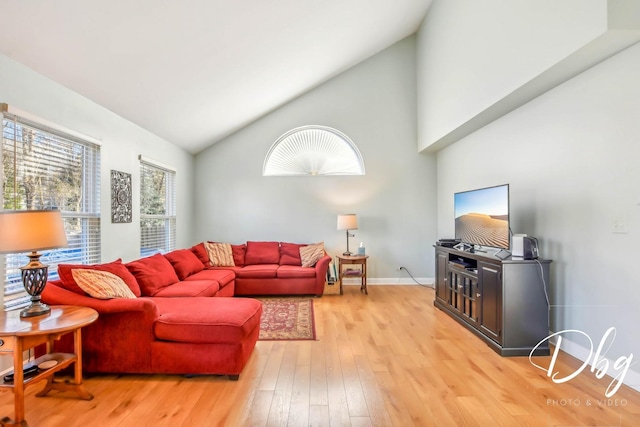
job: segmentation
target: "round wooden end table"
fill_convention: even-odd
[[[19,311],[4,312],[0,313],[0,354],[13,354],[14,379],[9,382],[0,377],[0,387],[13,389],[15,412],[13,420],[7,417],[0,419],[0,426],[26,426],[24,399],[25,388],[42,380],[47,379],[45,388],[35,395],[41,397],[53,390],[70,391],[77,393],[80,398],[86,400],[93,400],[93,395],[87,392],[82,382],[82,359],[81,328],[94,322],[98,317],[98,313],[93,309],[87,307],[69,306],[51,306],[50,313],[33,317],[21,318]],[[33,365],[40,367],[35,375],[25,379],[23,371],[23,354],[25,350],[41,345],[46,343],[46,353],[34,360]],[[74,333],[74,354],[53,352],[53,342],[68,333]],[[75,362],[74,381],[60,382],[54,381],[54,374],[70,365]]]

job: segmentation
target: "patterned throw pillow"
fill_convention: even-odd
[[[83,295],[87,295],[77,284],[73,278],[72,270],[79,269],[86,269],[103,271],[107,271],[114,274],[122,279],[128,286],[136,296],[141,296],[141,289],[136,279],[123,263],[121,259],[114,260],[116,261],[103,264],[58,264],[58,272],[62,287],[68,290]]]
[[[73,269],[71,272],[75,281],[80,288],[92,297],[100,299],[123,298],[136,298],[125,282],[119,277],[112,273],[105,271],[85,269]]]
[[[223,243],[205,242],[205,247],[207,250],[211,264],[212,266],[217,267],[228,266],[226,267],[235,266],[232,250],[231,244],[227,243]]]
[[[302,267],[313,267],[324,255],[324,245],[322,241],[320,243],[304,246],[299,249],[300,253],[300,257],[302,262]]]

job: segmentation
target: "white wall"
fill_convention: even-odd
[[[345,251],[346,239],[344,231],[336,231],[337,213],[354,213],[358,215],[359,227],[351,241],[352,249],[363,241],[369,256],[369,275],[374,283],[400,279],[410,281],[406,274],[395,269],[401,265],[406,266],[415,277],[431,279],[434,275],[432,246],[435,236],[435,156],[416,152],[416,135],[415,39],[411,37],[402,41],[266,116],[196,156],[196,230],[200,239],[241,243],[248,240],[267,240],[301,242],[324,241],[329,253],[336,255]],[[265,177],[261,175],[264,158],[273,142],[281,135],[292,128],[309,124],[327,125],[344,132],[355,142],[362,154],[366,169],[366,176],[310,177]]]
[[[101,213],[102,261],[107,262],[117,258],[128,261],[139,257],[140,228],[139,223],[139,167],[138,154],[177,168],[177,247],[186,247],[193,244],[192,226],[194,217],[193,202],[193,171],[194,157],[189,153],[133,124],[102,107],[0,54],[0,102],[29,113],[40,118],[101,141]],[[111,224],[110,170],[116,170],[132,174],[133,185],[133,221],[129,224]]]
[[[532,1],[486,0],[475,2],[464,0],[434,0],[419,33],[418,80],[418,132],[420,149],[436,150],[467,135],[599,62],[640,40],[640,2],[629,0],[539,0]]]
[[[438,236],[453,235],[453,192],[504,183],[510,183],[512,229],[514,233],[526,233],[540,238],[542,257],[553,259],[550,289],[552,331],[576,329],[587,333],[593,341],[594,352],[606,330],[615,326],[617,335],[606,355],[611,360],[631,354],[640,355],[639,312],[640,290],[636,270],[640,232],[640,170],[637,165],[640,154],[640,85],[637,80],[640,67],[640,45],[634,45],[439,152],[437,156],[438,184]],[[584,360],[590,357],[587,340],[572,335],[573,344],[564,349]],[[624,382],[640,389],[640,370],[636,364]],[[619,234],[613,232],[614,221],[626,223],[627,233]],[[510,61],[519,61],[521,56],[502,58],[507,73]],[[482,34],[474,34],[475,41],[482,38]],[[603,393],[608,383],[602,379]],[[418,55],[427,55],[419,48]],[[618,375],[610,369],[608,375]]]

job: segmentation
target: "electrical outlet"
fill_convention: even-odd
[[[612,232],[616,234],[624,234],[628,233],[628,227],[626,218],[619,218],[612,221]]]

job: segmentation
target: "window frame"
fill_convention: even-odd
[[[176,177],[176,169],[141,155],[139,157],[140,167],[140,256],[145,257],[153,255],[157,253],[167,253],[176,249],[177,231]],[[156,197],[164,200],[163,207],[164,213],[146,213],[144,205],[144,195],[148,193],[144,187],[145,183],[145,168],[150,172],[163,174],[163,194],[157,194]],[[158,235],[153,232],[145,236],[145,230],[149,221],[157,222],[164,221],[164,231]]]
[[[17,184],[26,176],[44,177],[45,184],[39,183],[40,193],[51,188],[48,178],[54,177],[53,171],[67,163],[70,171],[79,162],[82,169],[79,195],[78,210],[71,210],[66,206],[59,206],[67,232],[68,247],[44,252],[41,261],[49,267],[49,280],[58,279],[57,265],[63,263],[86,264],[100,263],[101,259],[101,211],[100,200],[101,144],[97,140],[43,120],[21,111],[9,108],[7,104],[0,104],[0,117],[2,124],[2,138],[0,142],[0,177],[3,183],[5,179],[4,158],[7,148],[12,148],[9,152],[9,161],[13,163],[13,189],[9,188],[7,193],[3,184],[3,200],[0,209],[36,209],[57,208],[56,201],[70,196],[69,190],[62,190],[53,197],[49,195],[41,197],[40,204],[26,206],[26,196],[20,194],[24,189]],[[29,262],[25,254],[0,254],[0,276],[2,280],[3,307],[5,311],[16,310],[27,306],[30,302],[30,297],[23,288],[19,268]],[[26,156],[24,152],[24,144],[33,144],[38,147],[37,154]],[[26,131],[32,136],[32,140],[19,139]],[[61,154],[70,155],[64,158]]]

